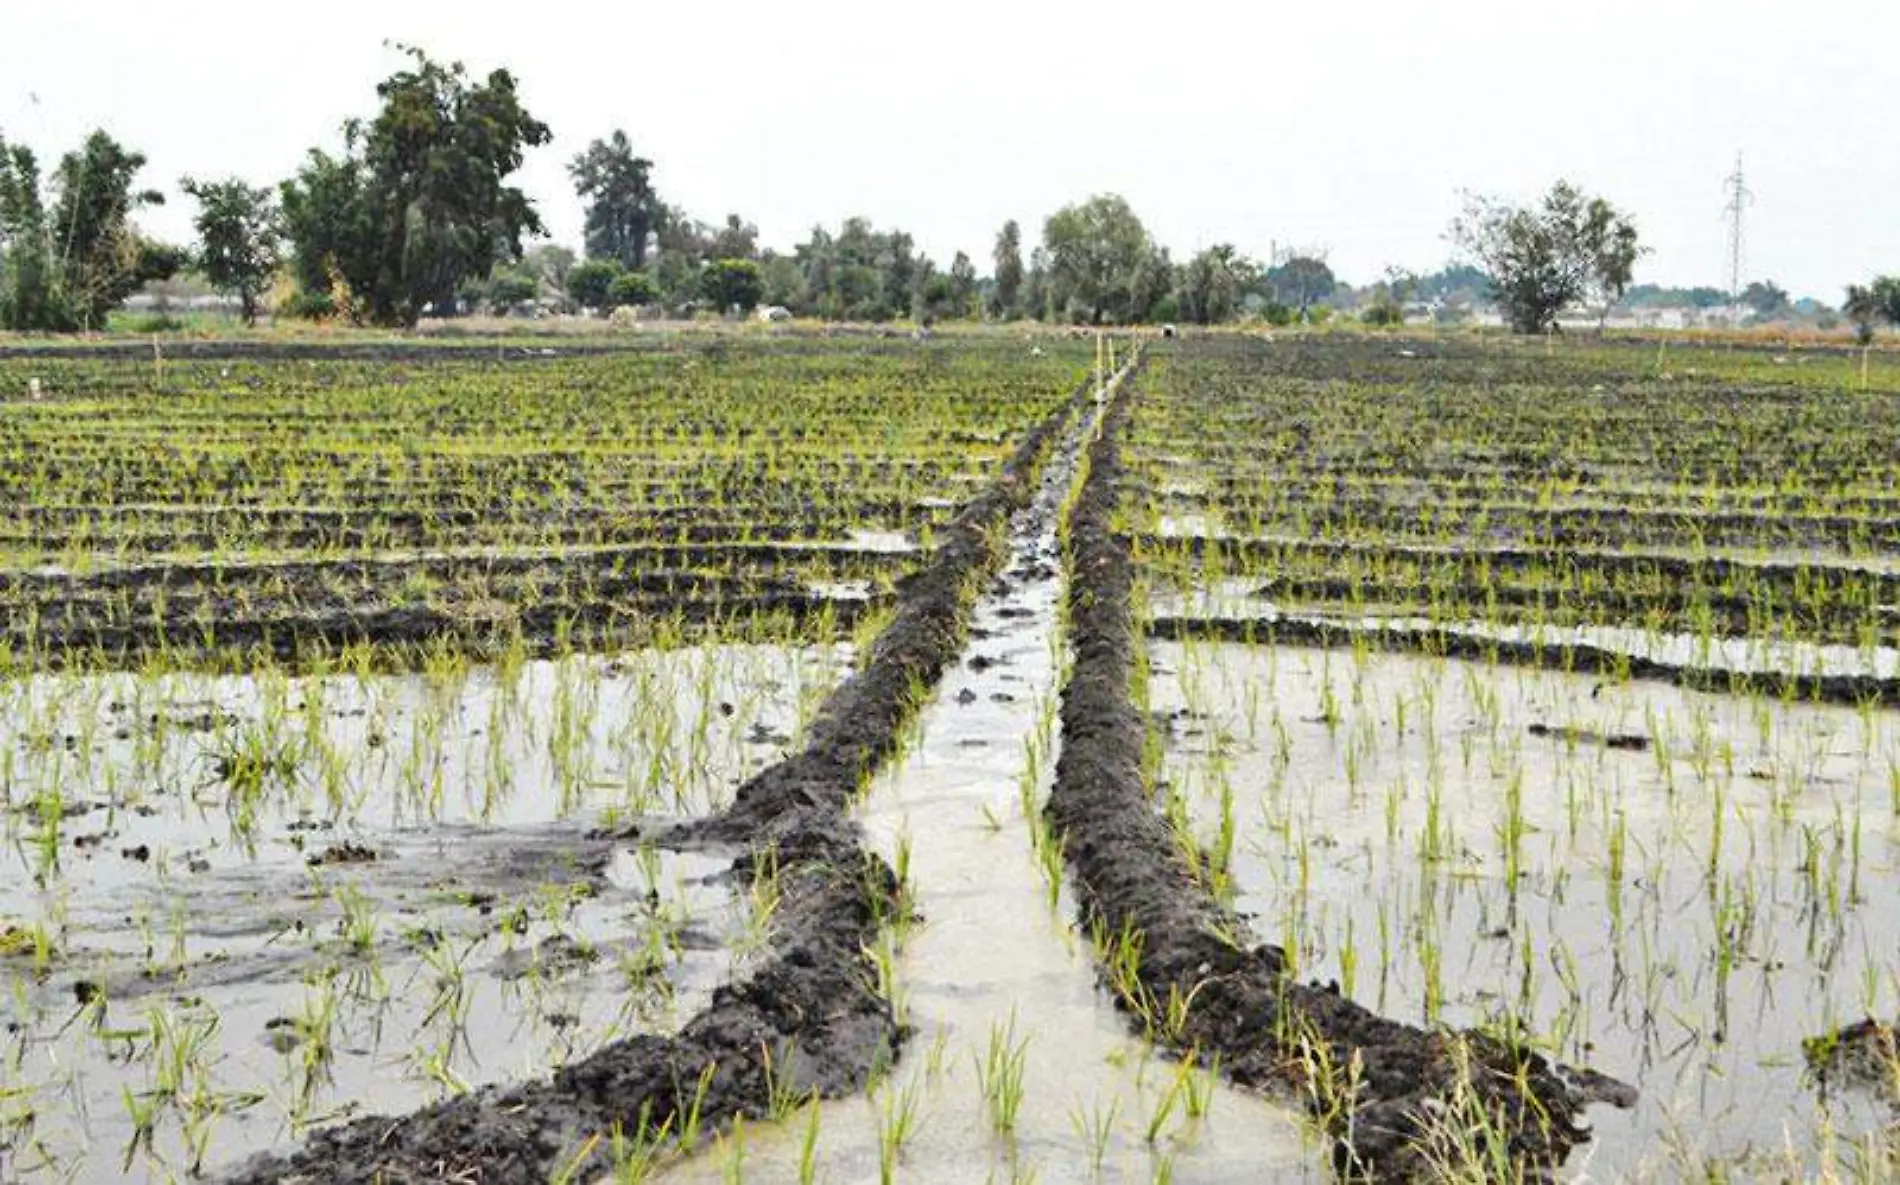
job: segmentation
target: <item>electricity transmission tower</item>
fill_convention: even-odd
[[[1741,156],[1738,152],[1734,172],[1724,180],[1724,189],[1729,198],[1724,212],[1729,225],[1729,292],[1732,303],[1739,303],[1742,287],[1742,269],[1744,249],[1744,211],[1753,201],[1753,193],[1746,185]]]

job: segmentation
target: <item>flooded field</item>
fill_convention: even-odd
[[[1635,1110],[1592,1115],[1599,1141],[1572,1167],[1591,1179],[1678,1178],[1724,1164],[1748,1175],[1852,1173],[1867,1152],[1860,1142],[1892,1123],[1894,1095],[1880,1081],[1817,1073],[1806,1042],[1863,1018],[1900,1012],[1900,924],[1881,890],[1900,876],[1900,727],[1889,713],[1748,699],[1451,660],[1190,642],[1155,646],[1152,700],[1169,806],[1210,855],[1226,893],[1296,960],[1300,975],[1332,983],[1381,1012],[1415,1021],[1527,1033],[1543,1046],[1642,1086]]]
[[[20,1170],[67,1168],[99,1180],[140,1162],[216,1168],[353,1113],[401,1110],[480,1084],[540,1074],[628,1033],[667,1030],[737,972],[759,939],[748,894],[730,883],[727,860],[610,843],[595,832],[623,817],[708,814],[727,804],[733,787],[792,746],[816,704],[849,668],[849,649],[720,646],[398,676],[31,676],[0,694],[7,844],[0,850],[0,957],[12,983],[6,1010],[9,1117]]]
[[[1538,355],[1487,340],[1215,336],[1180,343],[992,336],[940,341],[730,340],[514,356],[194,354],[155,392],[135,359],[0,355],[0,382],[34,368],[49,398],[0,408],[10,512],[0,524],[0,1180],[1033,1181],[1896,1179],[1900,850],[1900,579],[1883,553],[1900,533],[1900,383],[1849,392],[1835,360],[1784,369],[1744,356],[1576,345]],[[1780,466],[1771,484],[1734,457],[1739,438]]]

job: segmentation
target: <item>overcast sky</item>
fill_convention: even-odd
[[[1726,284],[1723,181],[1742,152],[1751,189],[1745,273],[1836,303],[1843,284],[1900,263],[1900,0],[1484,0],[1116,4],[972,0],[940,5],[852,2],[570,4],[337,0],[298,6],[218,0],[0,0],[0,134],[56,156],[97,125],[150,156],[146,181],[174,192],[171,206],[144,219],[150,231],[185,240],[190,208],[174,191],[180,174],[281,180],[310,146],[338,147],[341,120],[374,112],[373,85],[400,64],[385,40],[410,41],[480,72],[506,65],[556,140],[533,154],[522,176],[556,239],[578,244],[580,217],[563,165],[591,139],[623,126],[655,165],[662,196],[710,222],[736,210],[781,249],[853,213],[909,230],[939,263],[966,249],[984,271],[997,226],[1015,216],[1031,233],[1059,205],[1101,191],[1121,192],[1177,258],[1221,240],[1263,257],[1274,242],[1325,247],[1341,277],[1365,282],[1391,264],[1429,271],[1450,254],[1442,234],[1465,189],[1526,199],[1563,175],[1633,211],[1654,254],[1638,267],[1639,282]]]

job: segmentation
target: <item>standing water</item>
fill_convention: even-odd
[[[875,782],[859,815],[873,847],[907,875],[920,923],[905,936],[895,962],[894,1001],[914,1033],[900,1060],[868,1096],[804,1107],[779,1124],[744,1127],[674,1168],[667,1181],[814,1179],[824,1181],[1325,1180],[1327,1158],[1292,1108],[1224,1086],[1215,1073],[1162,1058],[1133,1036],[1097,981],[1088,941],[1074,930],[1075,904],[1043,871],[1037,827],[1056,761],[1061,587],[1057,523],[1096,418],[1092,414],[1073,427],[1048,463],[1037,496],[1012,522],[1008,572],[978,599],[965,658],[919,715],[907,753]]]

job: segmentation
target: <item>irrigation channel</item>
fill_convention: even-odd
[[[963,657],[916,720],[903,756],[873,784],[856,814],[872,847],[901,870],[915,915],[902,936],[892,991],[898,1017],[913,1030],[903,1062],[870,1092],[777,1123],[727,1132],[709,1153],[680,1162],[660,1179],[672,1182],[814,1179],[844,1181],[1324,1180],[1330,1175],[1307,1127],[1285,1105],[1230,1087],[1209,1066],[1167,1059],[1134,1034],[1101,990],[1090,945],[1077,931],[1060,849],[1043,818],[1060,744],[1056,706],[1066,647],[1061,620],[1064,588],[1059,528],[1100,420],[1098,406],[1075,422],[1044,467],[1034,501],[1012,517],[1007,570],[976,599]]]
[[[1492,1037],[1424,1029],[1380,1018],[1328,986],[1296,983],[1275,947],[1254,944],[1247,922],[1205,888],[1141,781],[1145,721],[1132,687],[1140,638],[1132,606],[1133,561],[1110,527],[1120,470],[1118,445],[1140,364],[1085,387],[1024,440],[995,485],[976,496],[945,530],[929,565],[904,582],[891,622],[819,711],[800,750],[742,784],[728,809],[705,819],[641,822],[587,842],[720,857],[772,919],[765,950],[674,1033],[619,1040],[539,1081],[481,1088],[397,1118],[361,1118],[314,1134],[300,1151],[251,1160],[231,1181],[584,1180],[660,1173],[665,1180],[1228,1180],[1429,1177],[1446,1156],[1473,1152],[1519,1166],[1556,1166],[1586,1136],[1586,1106],[1630,1102],[1630,1088]]]

